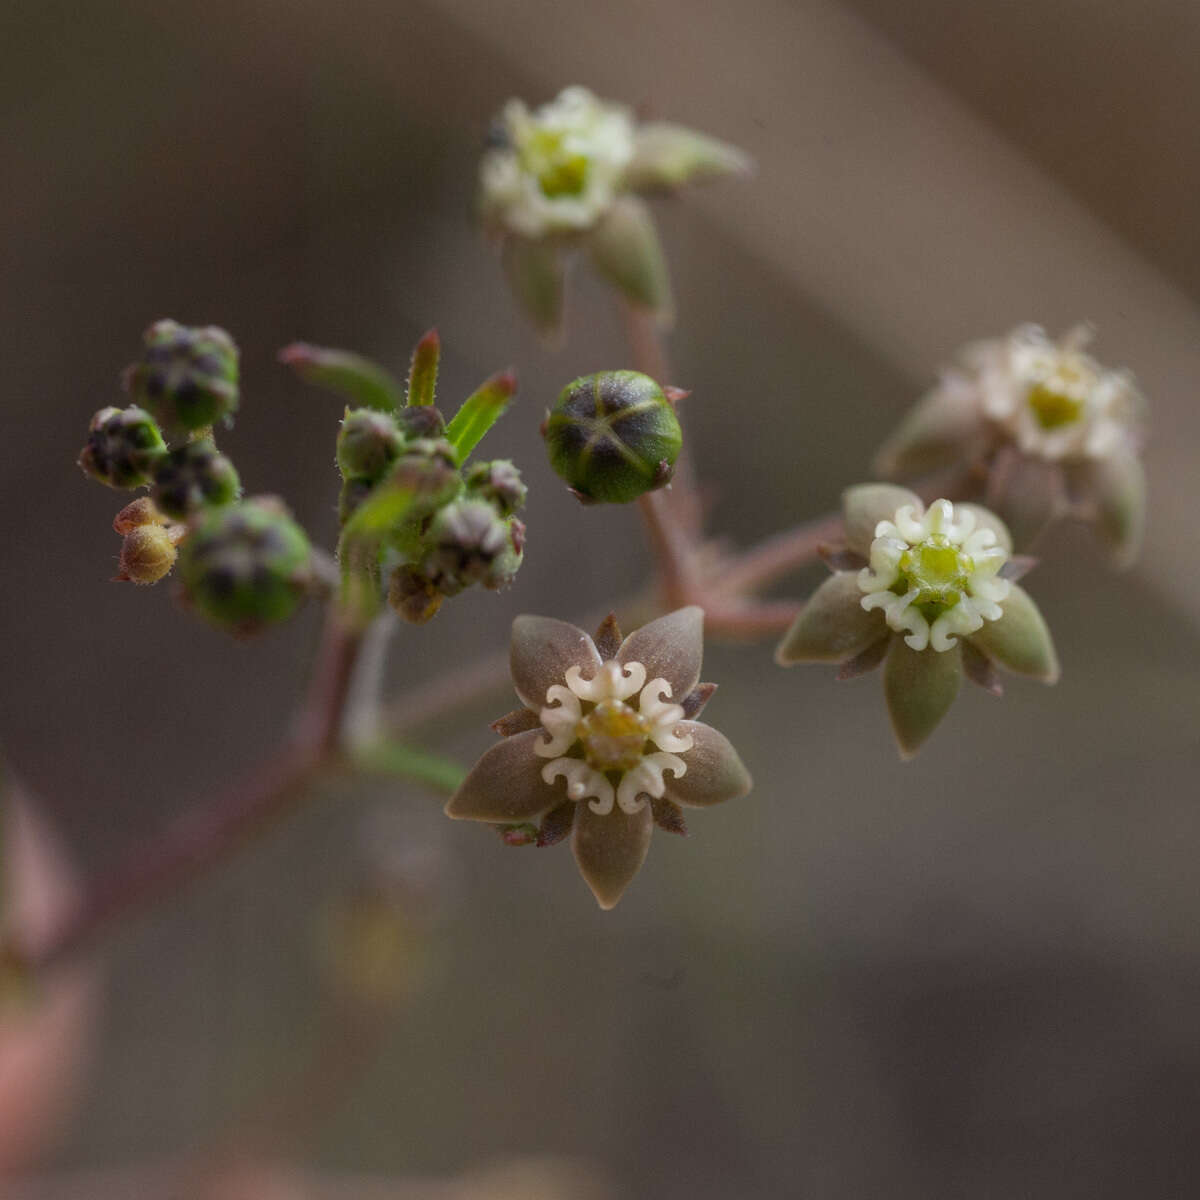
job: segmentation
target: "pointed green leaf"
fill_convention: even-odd
[[[564,266],[562,252],[555,243],[511,236],[505,239],[501,252],[503,268],[519,304],[545,338],[555,340],[561,331],[564,291]]]
[[[454,448],[460,464],[464,462],[476,446],[507,408],[517,388],[516,374],[511,369],[492,376],[473,394],[465,401],[446,428],[446,438]]]
[[[864,611],[861,604],[863,593],[857,584],[857,574],[850,572],[838,572],[824,581],[803,608],[776,651],[776,662],[784,666],[805,662],[841,663],[854,658],[887,632],[881,611]]]
[[[428,331],[419,341],[414,350],[410,364],[407,391],[407,405],[411,407],[434,405],[440,356],[440,339],[436,328]]]
[[[893,636],[884,669],[884,691],[894,733],[902,759],[911,758],[939,724],[957,696],[963,676],[961,650],[958,645],[943,653],[929,648],[922,651],[913,651],[901,636]]]
[[[1035,603],[1025,590],[1014,583],[1002,604],[1003,614],[998,620],[987,622],[969,638],[970,643],[998,665],[1014,673],[1031,677],[1049,684],[1055,683],[1061,673],[1051,635]]]
[[[635,190],[645,188],[674,188],[690,182],[736,174],[748,174],[753,168],[752,159],[738,148],[685,127],[665,122],[652,122],[641,125],[637,130],[634,157],[625,174],[624,185]]]
[[[596,269],[631,301],[650,309],[664,322],[670,321],[673,307],[668,269],[651,213],[643,201],[631,194],[616,199],[609,212],[588,237],[587,243]]]
[[[403,404],[404,392],[398,381],[382,367],[361,356],[346,351],[324,348],[298,342],[281,349],[278,359],[289,366],[305,381],[335,392],[352,401],[356,405],[390,412]]]

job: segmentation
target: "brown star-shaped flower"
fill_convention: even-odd
[[[506,740],[486,751],[445,807],[449,817],[494,823],[515,843],[555,844],[571,833],[573,851],[582,874],[603,909],[613,908],[644,862],[654,824],[671,832],[685,833],[682,808],[708,806],[749,793],[752,780],[729,740],[696,719],[716,686],[699,682],[703,645],[703,610],[692,605],[652,621],[623,640],[611,614],[592,638],[569,622],[524,615],[514,621],[510,656],[514,686],[523,706],[492,724]]]

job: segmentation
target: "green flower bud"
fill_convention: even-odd
[[[430,459],[439,459],[446,465],[458,470],[458,460],[453,446],[448,440],[442,437],[431,438],[419,438],[409,441],[405,447],[403,457],[418,457]]]
[[[303,600],[311,582],[311,552],[307,535],[274,497],[258,497],[209,511],[188,537],[180,553],[180,573],[186,600],[209,622],[238,635],[247,635],[289,618]]]
[[[346,411],[337,440],[337,462],[344,480],[358,478],[373,482],[381,478],[404,448],[404,437],[397,426],[397,422],[390,414],[366,408]]]
[[[144,336],[144,349],[141,359],[126,370],[126,384],[135,399],[155,414],[164,427],[173,430],[191,431],[207,427],[232,414],[238,406],[238,349],[226,331],[214,326],[189,328],[170,320],[162,320],[149,327]]]
[[[443,601],[443,594],[438,588],[436,582],[418,568],[409,563],[395,568],[391,573],[388,590],[388,601],[393,610],[405,620],[413,624],[424,624],[435,616]]]
[[[98,411],[90,422],[88,440],[78,459],[79,466],[88,475],[113,488],[134,488],[147,483],[157,461],[168,452],[158,426],[149,412],[135,405],[123,410],[110,406]]]
[[[154,473],[151,496],[158,508],[169,517],[183,519],[204,508],[230,504],[240,494],[240,480],[231,459],[219,452],[210,439],[202,439],[186,444],[171,452],[161,460]]]
[[[438,439],[445,433],[446,423],[442,413],[430,404],[399,409],[395,419],[404,436],[414,439]]]
[[[446,505],[434,517],[427,537],[434,548],[429,559],[436,574],[447,576],[465,586],[491,580],[498,561],[513,547],[509,528],[490,503],[482,500],[462,499]]]
[[[563,390],[542,428],[552,466],[583,502],[626,503],[669,482],[682,442],[681,428],[670,399],[656,382],[640,372],[620,369],[577,378]]]
[[[465,473],[465,483],[468,494],[490,501],[503,516],[510,516],[524,506],[527,492],[519,471],[511,461],[505,459],[473,464]]]
[[[142,585],[155,584],[169,573],[175,564],[178,555],[175,533],[162,524],[148,523],[131,529],[125,536],[119,559],[120,573],[115,577],[117,581],[127,581]]]

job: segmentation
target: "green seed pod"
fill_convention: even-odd
[[[186,444],[171,452],[161,460],[154,473],[151,496],[160,511],[168,517],[183,519],[204,508],[230,504],[240,494],[240,480],[231,460],[219,452],[211,439],[201,439]]]
[[[483,582],[488,579],[497,561],[512,544],[506,521],[500,518],[491,504],[484,500],[462,499],[446,505],[434,516],[427,538],[433,549],[430,558],[435,576],[445,576],[465,586]]]
[[[444,433],[446,426],[444,418],[438,409],[430,405],[401,408],[396,415],[396,421],[403,434],[408,438],[417,439],[424,438],[433,439],[440,438]]]
[[[390,414],[367,408],[346,411],[337,440],[337,462],[344,480],[359,478],[374,482],[381,478],[402,451],[405,440],[394,419]]]
[[[653,379],[638,372],[620,369],[577,378],[563,390],[542,428],[551,464],[582,502],[626,503],[669,482],[682,442],[681,429],[670,399]]]
[[[510,516],[524,505],[527,492],[519,471],[511,461],[505,459],[473,464],[466,472],[465,481],[468,494],[489,500],[503,516]]]
[[[98,411],[90,422],[88,440],[78,459],[79,466],[88,475],[113,488],[133,488],[148,483],[155,465],[168,452],[160,431],[151,414],[135,405],[123,410],[109,406]]]
[[[444,595],[438,588],[436,582],[412,564],[404,564],[391,571],[388,590],[388,601],[393,610],[405,620],[413,624],[425,624],[439,611]]]
[[[186,600],[210,623],[238,635],[247,635],[289,618],[306,596],[311,580],[311,550],[305,531],[292,519],[281,502],[272,497],[258,497],[212,510],[189,535],[181,550],[179,567]]]
[[[127,581],[142,585],[154,584],[167,575],[175,564],[178,555],[176,540],[171,531],[161,524],[148,523],[131,529],[125,536],[119,559],[120,573],[115,577],[119,581]]]
[[[144,350],[141,359],[126,370],[126,384],[132,396],[156,415],[165,428],[175,431],[192,431],[210,426],[233,413],[238,406],[238,349],[226,331],[214,326],[189,328],[170,320],[162,320],[151,326],[144,335]]]

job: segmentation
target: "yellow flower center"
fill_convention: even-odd
[[[521,152],[522,166],[536,177],[540,189],[547,198],[581,195],[585,189],[590,162],[586,155],[566,151],[563,146],[564,134],[559,131],[538,129],[530,135]]]
[[[1028,403],[1039,425],[1046,431],[1054,430],[1079,420],[1083,413],[1084,405],[1081,399],[1042,383],[1031,386],[1028,397]]]
[[[640,713],[621,701],[609,700],[600,703],[577,724],[576,733],[589,765],[600,772],[631,770],[641,762],[651,724]]]
[[[900,595],[906,595],[915,587],[919,593],[913,602],[928,620],[932,621],[939,615],[957,605],[963,596],[975,567],[972,557],[961,552],[945,535],[937,534],[903,552],[898,564],[900,575],[891,590]]]

